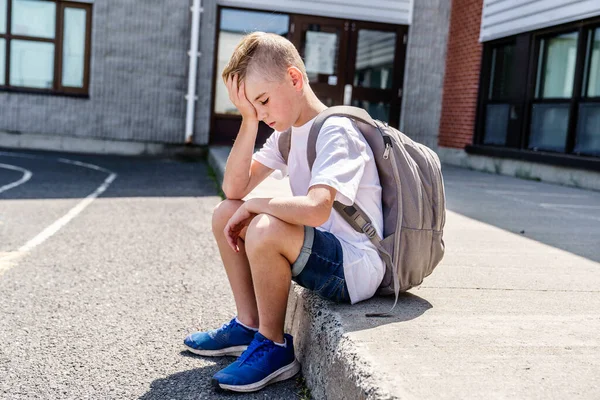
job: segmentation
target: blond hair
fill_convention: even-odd
[[[238,83],[245,79],[248,75],[252,75],[256,74],[270,82],[278,82],[283,81],[289,67],[293,66],[300,70],[305,81],[308,82],[308,79],[305,66],[295,46],[287,39],[277,34],[261,32],[254,32],[245,36],[236,47],[229,61],[222,72],[222,77],[225,81],[231,76],[238,74]]]

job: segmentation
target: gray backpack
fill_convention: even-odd
[[[397,303],[399,293],[421,284],[424,278],[429,275],[441,260],[444,254],[443,228],[445,223],[445,194],[440,161],[435,152],[423,145],[415,142],[407,136],[385,123],[372,119],[366,111],[360,108],[345,106],[334,106],[318,114],[309,134],[307,149],[308,164],[311,171],[315,161],[317,152],[316,145],[318,135],[326,119],[332,116],[343,116],[353,120],[371,148],[373,152],[382,188],[382,202],[384,225],[383,238],[379,237],[366,214],[355,204],[349,207],[335,201],[334,208],[356,231],[365,233],[376,247],[386,266],[385,275],[377,293],[381,295],[395,294],[394,308]],[[291,143],[291,130],[281,133],[278,145],[283,157],[287,164]],[[366,314],[368,316],[385,316],[390,312]]]

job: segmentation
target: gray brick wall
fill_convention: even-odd
[[[91,68],[90,99],[43,95],[23,94],[0,92],[0,130],[48,135],[61,135],[114,140],[172,143],[184,142],[188,60],[191,15],[189,11],[191,0],[95,0],[93,8],[92,58]]]
[[[413,22],[409,29],[405,70],[405,78],[401,127],[408,136],[432,148],[437,148],[441,113],[446,54],[451,2],[447,0],[414,0]]]

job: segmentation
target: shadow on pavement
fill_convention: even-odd
[[[480,172],[444,165],[443,171],[444,175],[448,210],[469,218],[500,228],[506,231],[586,258],[600,263],[600,192],[523,179]],[[475,248],[478,243],[472,243]]]
[[[161,379],[157,379],[151,383],[150,390],[139,398],[139,400],[160,400],[169,399],[176,400],[199,399],[265,399],[298,398],[301,387],[299,383],[301,374],[286,381],[273,384],[258,392],[245,394],[232,392],[218,392],[211,386],[211,379],[214,374],[234,361],[234,357],[209,358],[217,364],[176,373]],[[183,351],[179,354],[185,357],[203,358]]]
[[[373,313],[384,313],[389,311],[392,307],[394,303],[394,296],[380,297],[376,296],[366,301],[354,305],[344,304],[331,304],[331,309],[340,313],[343,317],[344,331],[349,332],[357,331],[374,328],[384,325],[410,321],[419,317],[433,307],[431,303],[425,299],[413,293],[407,292],[400,293],[396,307],[391,312],[389,316],[381,317],[367,317],[366,314]]]
[[[43,152],[4,151],[0,149],[0,173],[0,188],[15,184],[12,188],[0,191],[0,200],[55,199],[84,198],[98,189],[112,173],[116,174],[116,179],[109,183],[107,190],[101,194],[102,198],[145,197],[191,197],[218,196],[219,192],[213,172],[202,158],[189,160],[160,157],[141,157],[107,156]],[[22,184],[18,182],[26,179]]]

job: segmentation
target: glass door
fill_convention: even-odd
[[[341,20],[311,16],[293,16],[291,31],[291,40],[295,45],[304,61],[311,88],[323,103],[328,106],[339,105],[343,104],[343,90],[345,82],[346,65],[348,42],[348,22]]]
[[[311,87],[322,102],[328,106],[344,104],[364,108],[375,118],[388,123],[397,128],[399,124],[405,61],[407,27],[359,21],[351,21],[309,16],[294,16],[292,20],[292,41],[298,49],[305,63]]]
[[[406,47],[407,27],[362,22],[351,22],[351,42],[347,76],[345,84],[345,104],[349,104],[366,109],[373,118],[386,122],[397,128],[400,120],[400,111],[402,100],[402,92]]]

